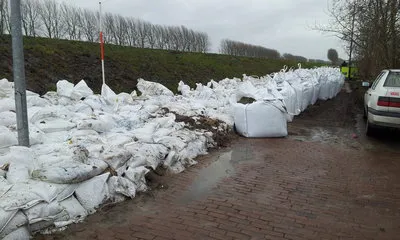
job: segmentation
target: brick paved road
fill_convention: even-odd
[[[144,196],[101,211],[97,214],[89,217],[85,223],[72,226],[64,232],[49,236],[36,236],[37,239],[200,239],[382,239],[400,239],[400,160],[399,153],[370,152],[352,147],[298,141],[286,139],[239,139],[226,153],[214,153],[199,160],[200,164],[180,174],[163,178],[164,183],[170,187],[155,192],[153,196]]]

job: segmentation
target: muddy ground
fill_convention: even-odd
[[[400,233],[400,202],[400,160],[397,156],[400,151],[400,131],[390,130],[383,130],[373,137],[365,137],[365,121],[362,117],[362,96],[365,90],[357,87],[357,83],[347,84],[342,91],[335,99],[319,102],[309,108],[288,125],[289,137],[281,139],[248,139],[240,137],[229,138],[229,147],[212,150],[209,156],[205,156],[198,159],[199,164],[178,175],[157,176],[149,179],[153,190],[123,203],[103,206],[97,213],[87,218],[84,223],[71,226],[65,231],[51,235],[37,235],[35,239],[290,239],[395,239]]]
[[[294,121],[288,125],[289,134],[289,138],[301,141],[321,142],[331,144],[337,144],[350,147],[356,149],[361,149],[373,151],[400,151],[400,131],[393,129],[381,129],[372,137],[365,136],[365,119],[363,119],[363,95],[367,89],[360,86],[361,82],[351,82],[346,84],[341,93],[336,98],[325,101],[319,101],[314,105],[309,107],[299,116],[295,117]]]

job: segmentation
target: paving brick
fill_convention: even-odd
[[[351,149],[345,149],[317,143],[308,143],[293,141],[286,139],[241,139],[231,151],[240,151],[245,146],[249,146],[252,157],[244,162],[234,163],[235,172],[220,180],[212,189],[199,195],[195,195],[192,200],[182,200],[182,196],[188,193],[200,170],[212,161],[206,156],[200,158],[198,166],[193,167],[180,174],[164,177],[170,188],[154,192],[154,199],[134,200],[118,205],[108,212],[100,212],[80,224],[71,226],[66,231],[49,236],[37,236],[36,240],[83,239],[177,239],[284,239],[288,240],[317,239],[397,239],[400,234],[400,217],[397,213],[400,208],[400,180],[398,176],[400,169],[400,164],[392,160],[395,156],[386,158],[381,155],[372,157],[369,152]]]

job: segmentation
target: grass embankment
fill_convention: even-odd
[[[144,49],[111,45],[105,45],[106,57],[105,61],[106,83],[117,92],[130,92],[135,89],[136,83],[138,78],[161,83],[176,93],[177,83],[181,80],[194,87],[196,83],[207,83],[210,79],[219,80],[226,78],[239,77],[243,74],[260,76],[280,70],[284,65],[297,67],[297,62],[282,60],[272,60],[256,58],[240,57],[216,54],[184,53],[164,50]],[[82,79],[97,93],[101,87],[101,69],[98,44],[85,42],[26,37],[24,40],[27,84],[28,89],[42,94],[50,90],[55,90],[55,85],[58,80],[64,79],[76,83]],[[12,65],[11,40],[10,36],[0,36],[0,78],[6,78],[12,81]],[[313,63],[301,63],[304,68],[317,66]]]

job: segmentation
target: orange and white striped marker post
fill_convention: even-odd
[[[99,18],[100,38],[100,44],[101,58],[102,72],[102,76],[103,86],[105,83],[105,76],[104,59],[104,41],[103,34],[102,17],[102,4],[100,0],[99,4],[100,10],[99,14]]]

